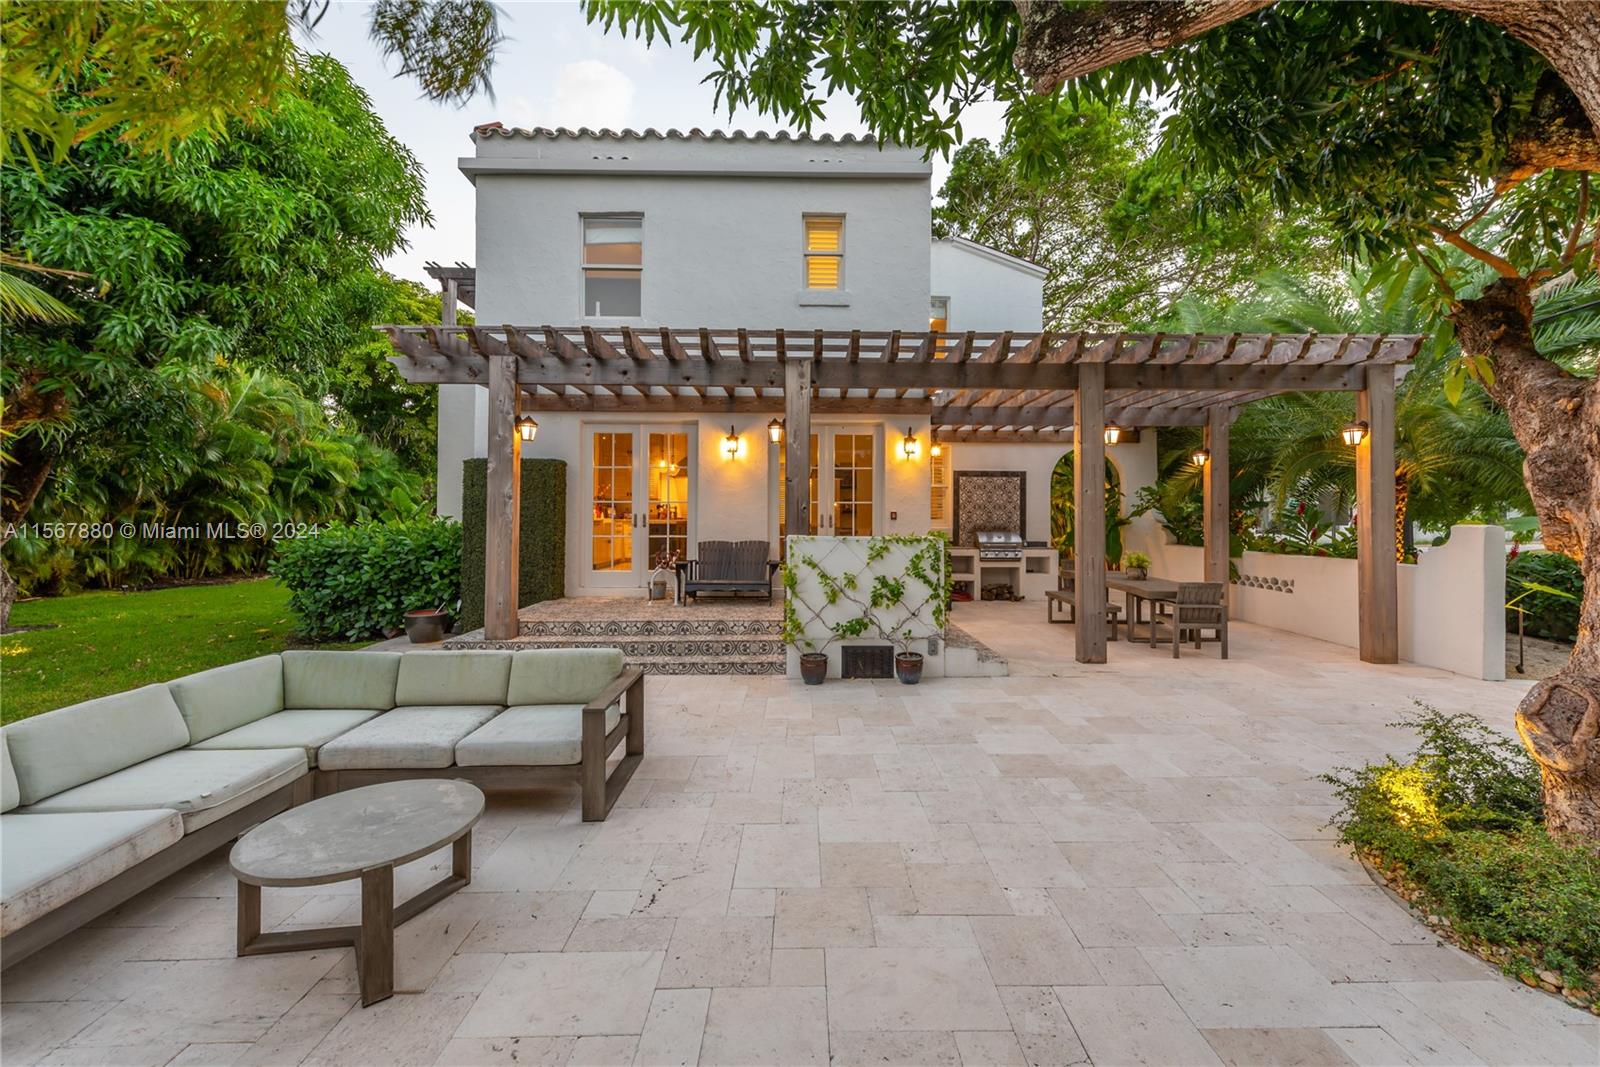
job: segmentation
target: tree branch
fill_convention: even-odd
[[[1587,220],[1590,198],[1590,185],[1588,173],[1581,175],[1579,199],[1575,221],[1562,255],[1560,266],[1564,269],[1570,266],[1577,253],[1581,239]]]
[[[1493,268],[1500,276],[1514,279],[1521,278],[1521,273],[1507,260],[1473,243],[1458,232],[1435,225],[1429,224],[1427,229],[1438,237],[1459,250]]]
[[[1014,61],[1019,70],[1030,79],[1036,92],[1047,92],[1061,83],[1121,61],[1164,49],[1268,6],[1273,0],[1143,0],[1079,6],[1056,3],[1051,0],[1014,0],[1022,22]]]

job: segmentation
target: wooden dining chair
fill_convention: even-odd
[[[1212,629],[1216,633],[1222,659],[1228,659],[1228,618],[1226,606],[1223,602],[1225,584],[1220,582],[1179,582],[1174,600],[1167,604],[1162,620],[1170,625],[1172,632],[1172,658],[1179,658],[1180,644],[1191,635],[1196,649],[1201,648],[1203,631]]]

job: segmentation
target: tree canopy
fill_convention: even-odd
[[[1200,217],[1195,208],[1201,192],[1179,181],[1153,159],[1155,110],[1143,104],[1106,106],[1085,100],[1076,109],[1076,120],[1063,126],[1064,164],[1043,174],[1026,167],[1016,144],[973,140],[958,148],[933,213],[935,236],[959,235],[1037,263],[1050,270],[1044,286],[1045,325],[1054,329],[1122,330],[1145,327],[1166,314],[1175,301],[1193,297],[1220,308],[1247,291],[1256,278],[1272,267],[1310,273],[1333,270],[1332,241],[1323,229],[1281,211],[1261,196],[1250,210]]]
[[[78,273],[39,275],[39,283],[74,314],[70,324],[20,323],[7,332],[7,357],[0,371],[7,425],[3,518],[9,523],[23,520],[37,500],[45,517],[81,521],[199,511],[253,521],[328,518],[381,509],[397,487],[405,500],[420,496],[422,479],[381,446],[391,445],[421,467],[433,397],[401,386],[375,341],[370,324],[384,318],[437,317],[415,285],[399,282],[378,270],[379,259],[400,246],[405,226],[428,218],[420,169],[407,150],[388,134],[342,66],[325,56],[297,60],[292,93],[217,133],[191,133],[166,157],[141,151],[110,129],[81,142],[60,162],[14,160],[0,168],[0,192],[7,205],[0,243],[29,259]],[[39,558],[26,541],[8,546],[8,554]],[[377,427],[374,444],[363,435],[369,418]]]
[[[142,150],[169,152],[194,133],[219,134],[233,121],[275,104],[283,93],[293,93],[300,57],[291,36],[294,29],[313,33],[330,0],[253,0],[249,2],[205,3],[192,0],[33,0],[0,6],[1,111],[5,116],[5,136],[0,141],[0,161],[17,152],[36,164],[41,155],[60,162],[72,146],[113,129],[119,139]],[[430,100],[463,101],[479,91],[489,92],[494,52],[502,41],[496,8],[489,0],[376,0],[370,6],[372,38],[405,76],[414,77]]]

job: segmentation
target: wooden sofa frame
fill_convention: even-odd
[[[583,708],[580,764],[554,767],[487,766],[420,769],[311,771],[292,782],[183,837],[179,841],[5,937],[0,944],[0,968],[7,969],[69,933],[220,848],[228,846],[250,828],[310,799],[342,790],[380,782],[422,778],[441,778],[469,781],[488,792],[518,791],[546,781],[577,781],[581,792],[583,821],[604,821],[642,759],[644,751],[644,671],[638,666],[626,668]],[[611,732],[605,729],[605,709],[622,699],[623,718]],[[608,776],[606,772],[609,755],[622,743],[624,755]]]
[[[583,708],[580,764],[557,766],[475,766],[469,767],[317,770],[316,796],[321,796],[346,789],[392,781],[423,778],[438,778],[468,781],[489,792],[519,791],[546,782],[577,781],[581,789],[583,821],[604,821],[644,755],[644,713],[643,668],[627,666],[606,688]],[[622,720],[608,734],[605,729],[605,710],[620,699],[624,700]],[[610,754],[625,741],[624,756],[608,777],[605,771]]]

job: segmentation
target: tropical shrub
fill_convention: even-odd
[[[1517,553],[1508,560],[1506,571],[1506,597],[1508,602],[1516,600],[1518,608],[1507,612],[1508,631],[1517,629],[1517,610],[1522,611],[1524,632],[1529,635],[1571,641],[1577,633],[1584,586],[1583,574],[1579,563],[1567,556],[1549,552]]]
[[[314,536],[280,542],[268,571],[291,591],[290,606],[300,620],[300,635],[309,639],[343,638],[349,640],[391,635],[401,629],[405,611],[441,607],[454,611],[460,596],[461,526],[445,519],[327,526]]]
[[[1325,776],[1343,805],[1333,821],[1343,839],[1365,857],[1447,935],[1527,982],[1567,991],[1576,1001],[1590,1002],[1600,979],[1600,854],[1577,842],[1551,836],[1542,825],[1540,769],[1521,747],[1467,714],[1447,714],[1419,704],[1420,711],[1393,725],[1415,730],[1421,742],[1412,758],[1338,770]]]
[[[71,459],[48,484],[5,549],[5,562],[23,589],[31,593],[68,592],[86,586],[142,585],[161,578],[192,579],[226,574],[261,573],[272,554],[272,541],[307,525],[414,517],[426,489],[422,478],[403,469],[396,457],[361,435],[331,424],[325,411],[283,375],[213,365],[156,376],[118,400],[116,407],[80,416],[89,423]]]

